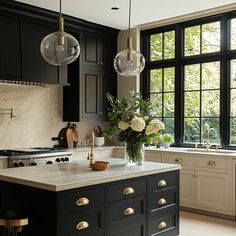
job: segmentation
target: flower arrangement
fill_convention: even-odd
[[[118,140],[126,143],[126,150],[128,155],[132,162],[138,162],[138,164],[142,164],[141,162],[139,153],[143,144],[150,144],[159,136],[159,132],[165,129],[164,123],[157,119],[155,110],[151,103],[147,100],[143,99],[140,94],[130,90],[131,97],[124,97],[120,99],[116,99],[108,93],[107,98],[110,103],[111,107],[108,113],[108,117],[111,122],[111,129],[106,133],[110,138],[114,134],[118,134]]]

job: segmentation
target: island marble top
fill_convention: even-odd
[[[106,158],[105,160],[110,162],[110,168],[104,171],[93,171],[89,166],[89,161],[74,161],[67,163],[61,163],[52,165],[36,166],[17,168],[4,169],[0,171],[0,180],[9,182],[33,187],[53,191],[60,191],[83,187],[99,184],[122,180],[166,172],[182,169],[180,165],[149,162],[144,162],[143,166],[131,167],[126,167],[124,160],[113,158]]]

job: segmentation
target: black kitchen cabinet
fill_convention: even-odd
[[[17,19],[5,16],[0,16],[0,79],[3,80],[10,80],[21,81],[21,50],[20,29],[20,21]]]
[[[13,208],[29,218],[29,225],[23,228],[22,235],[27,236],[40,236],[44,235],[57,236],[126,236],[134,235],[137,236],[152,236],[156,235],[165,236],[175,236],[179,235],[179,170],[119,181],[110,182],[102,184],[62,191],[57,192],[45,190],[2,181],[0,181],[0,207],[2,211]],[[168,194],[173,195],[168,198]]]

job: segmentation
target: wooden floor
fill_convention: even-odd
[[[212,217],[181,211],[180,214],[180,236],[236,236],[236,221],[227,220],[218,218]]]

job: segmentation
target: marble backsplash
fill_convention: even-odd
[[[58,142],[54,141],[50,141],[52,137],[57,137],[60,129],[66,126],[68,122],[62,122],[62,118],[63,110],[62,106],[63,100],[63,87],[44,87],[20,85],[14,85],[0,84],[0,109],[7,109],[13,108],[14,118],[11,118],[10,115],[4,114],[0,114],[0,149],[19,148],[46,146],[52,146]],[[92,131],[99,125],[104,128],[104,127],[108,126],[108,123],[78,122],[77,124],[80,141],[83,141],[87,139]]]

